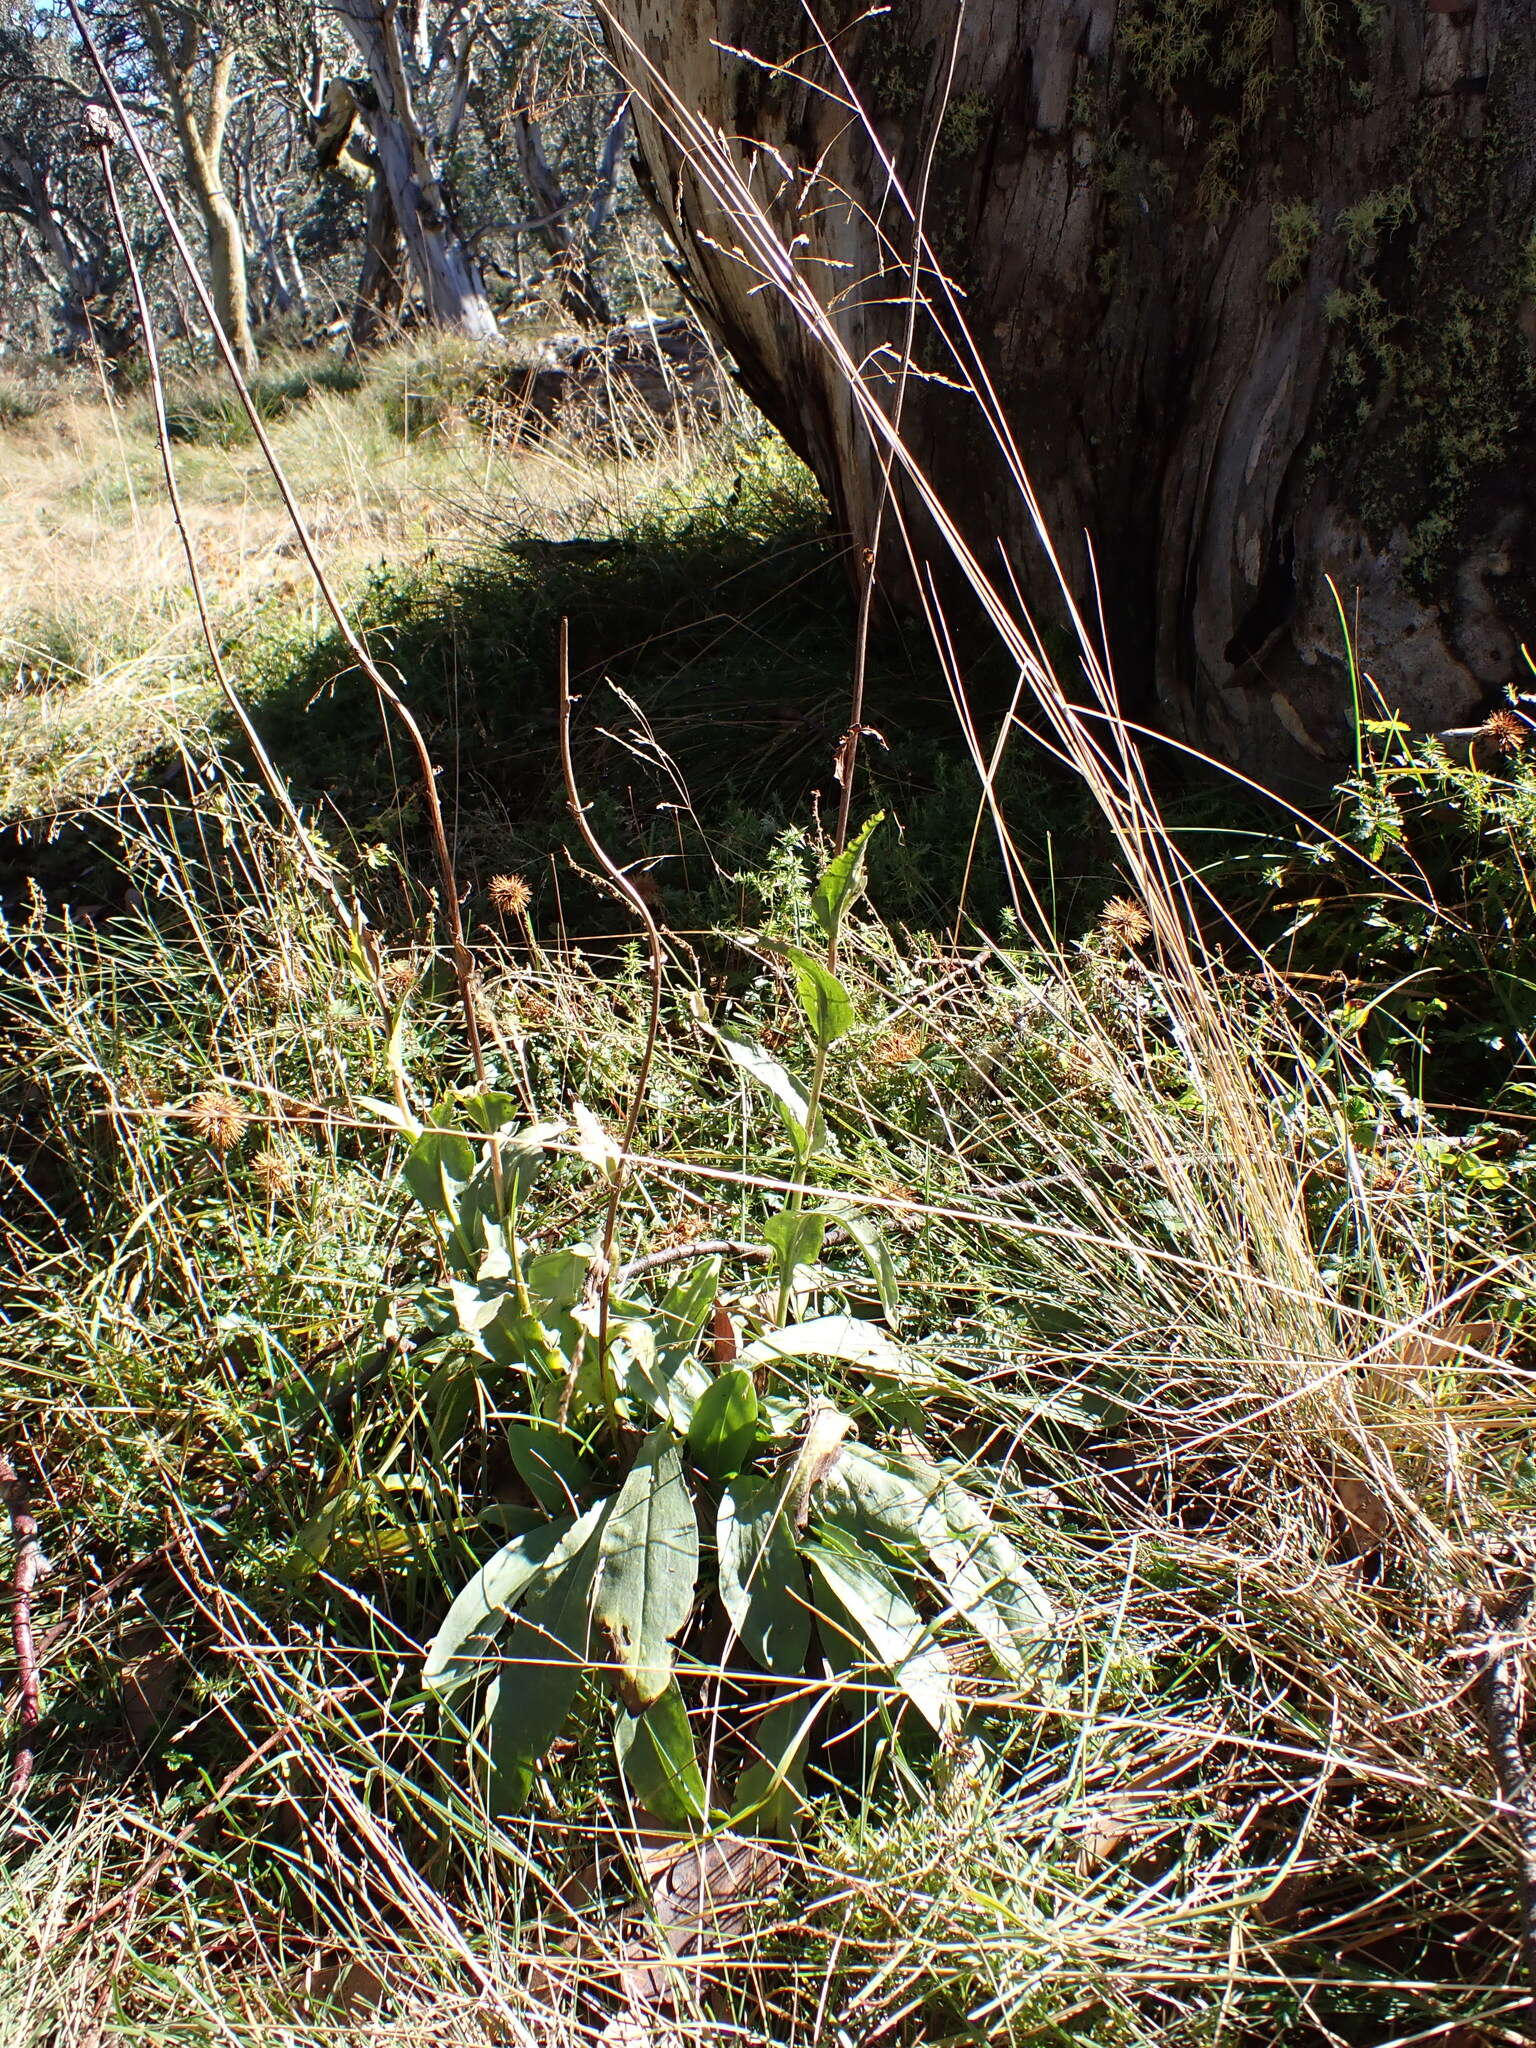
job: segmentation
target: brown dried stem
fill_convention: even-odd
[[[20,1738],[13,1765],[10,1789],[13,1802],[25,1795],[35,1764],[34,1733],[41,1719],[41,1688],[32,1623],[32,1592],[46,1566],[26,1491],[8,1454],[0,1452],[0,1495],[8,1509],[15,1550],[11,1592],[11,1628],[20,1692],[19,1724]]]
[[[560,624],[558,670],[560,750],[568,808],[582,838],[607,880],[631,907],[645,928],[649,955],[649,1012],[646,1036],[617,1161],[614,1166],[602,1245],[597,1267],[599,1284],[598,1369],[606,1387],[608,1325],[613,1253],[624,1179],[645,1097],[659,1031],[664,959],[660,929],[648,905],[625,871],[616,864],[595,835],[580,798],[575,773],[571,736],[573,705],[570,682],[569,621],[563,618]]]
[[[1462,1632],[1473,1639],[1470,1648],[1474,1686],[1485,1725],[1488,1747],[1503,1807],[1514,1828],[1520,1864],[1520,1937],[1527,1978],[1536,1993],[1536,1785],[1527,1760],[1522,1734],[1525,1708],[1520,1639],[1521,1628],[1536,1592],[1536,1581],[1527,1573],[1523,1585],[1493,1609],[1477,1595],[1467,1598],[1462,1612]]]

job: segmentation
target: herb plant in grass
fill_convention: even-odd
[[[523,1525],[459,1591],[426,1654],[424,1684],[464,1743],[494,1812],[520,1808],[538,1764],[592,1687],[611,1699],[615,1755],[638,1804],[677,1827],[724,1817],[778,1827],[792,1822],[807,1744],[831,1697],[849,1689],[896,1741],[919,1729],[940,1740],[958,1729],[960,1710],[945,1638],[978,1639],[1013,1683],[1033,1684],[1046,1658],[1054,1618],[1048,1597],[974,1494],[881,1418],[884,1406],[910,1425],[915,1374],[889,1330],[838,1309],[817,1263],[833,1219],[860,1245],[894,1323],[896,1278],[886,1248],[868,1219],[808,1202],[812,1170],[826,1143],[819,1104],[830,1046],[854,1023],[853,1003],[829,966],[799,950],[790,956],[811,1042],[811,1079],[804,1089],[756,1044],[721,1031],[723,1048],[777,1102],[795,1154],[791,1195],[762,1231],[778,1273],[776,1315],[739,1308],[745,1343],[720,1311],[721,1260],[699,1259],[656,1299],[620,1281],[604,1304],[590,1246],[535,1253],[519,1235],[519,1214],[557,1127],[519,1128],[513,1099],[493,1092],[444,1098],[412,1143],[404,1176],[435,1228],[448,1280],[424,1302],[444,1353],[427,1401],[439,1431],[454,1432],[475,1402],[496,1418],[532,1506]],[[833,959],[841,922],[858,889],[867,830],[825,873],[813,903]],[[859,1422],[830,1395],[834,1374],[866,1383]],[[824,1312],[794,1321],[790,1308],[809,1295]],[[702,1761],[694,1721],[708,1715]]]

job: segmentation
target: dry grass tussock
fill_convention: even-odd
[[[516,1386],[486,1374],[483,1416],[449,1409],[412,1293],[435,1255],[401,1188],[391,1098],[422,1107],[465,1060],[430,898],[338,845],[336,879],[368,896],[385,972],[360,961],[255,791],[199,756],[192,803],[122,809],[121,905],[88,926],[40,901],[9,930],[0,1024],[22,1057],[7,1087],[5,1391],[13,1439],[27,1446],[54,1573],[38,1600],[52,1729],[25,1806],[13,1812],[0,1913],[7,2036],[18,2042],[679,2042],[876,2040],[1405,2041],[1519,2038],[1516,1879],[1458,1625],[1458,1592],[1501,1593],[1491,1548],[1518,1513],[1536,1389],[1501,1304],[1497,1205],[1470,1215],[1412,1143],[1381,1186],[1297,1042],[1316,1023],[1277,989],[1219,997],[1246,1047],[1272,1158],[1349,1280],[1258,1267],[1222,1121],[1201,1096],[1165,971],[1097,940],[1075,955],[1025,947],[967,963],[859,917],[838,965],[859,1019],[827,1072],[838,1198],[885,1227],[900,1272],[906,1423],[991,1499],[1059,1609],[1046,1688],[1022,1688],[967,1657],[965,1728],[927,1761],[821,1759],[802,1831],[700,1937],[659,1879],[681,1845],[628,1805],[595,1701],[545,1762],[528,1817],[490,1821],[418,1679],[423,1650],[508,1496],[494,1444]],[[621,1222],[621,1253],[758,1235],[789,1169],[772,1102],[738,1086],[696,1014],[717,1000],[690,949],[678,948]],[[635,960],[573,953],[506,918],[490,892],[468,904],[483,1026],[523,1116],[556,1124],[573,1094],[614,1131],[635,1087],[645,978]],[[795,995],[770,945],[809,932],[804,850],[750,884],[760,908],[757,992],[729,1013],[803,1071]],[[558,1139],[520,1225],[541,1248],[596,1236],[607,1176]],[[714,1667],[707,1637],[688,1652],[683,1689],[705,1745]],[[761,1270],[727,1261],[720,1300],[736,1318],[764,1312]],[[807,1310],[846,1299],[852,1268],[836,1253],[808,1283]],[[878,1391],[835,1373],[832,1391],[874,1430]],[[410,1340],[377,1352],[381,1313]]]

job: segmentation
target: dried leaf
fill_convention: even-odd
[[[672,1846],[648,1862],[652,1904],[658,1928],[676,1954],[684,1954],[709,1936],[711,1946],[748,1928],[752,1904],[774,1890],[780,1878],[781,1855],[770,1843],[751,1837],[723,1833],[701,1841]]]
[[[301,1999],[311,2019],[340,2016],[359,2017],[376,2011],[384,2004],[388,1991],[385,1981],[368,1963],[355,1960],[305,1970],[301,1982]]]
[[[1496,1351],[1502,1335],[1501,1324],[1491,1319],[1467,1320],[1453,1319],[1440,1325],[1419,1330],[1406,1337],[1397,1349],[1397,1362],[1410,1367],[1429,1368],[1453,1362],[1469,1351],[1492,1355]]]
[[[713,1362],[718,1367],[733,1363],[739,1355],[739,1346],[733,1322],[723,1303],[717,1300],[713,1307],[711,1353]]]
[[[1390,1534],[1393,1524],[1391,1509],[1376,1489],[1367,1481],[1352,1475],[1338,1474],[1333,1481],[1334,1496],[1348,1533],[1360,1555],[1378,1548]]]

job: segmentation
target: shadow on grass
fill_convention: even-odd
[[[556,688],[559,622],[570,620],[578,781],[612,856],[649,874],[659,910],[679,930],[752,915],[738,878],[760,869],[787,826],[830,825],[837,804],[834,759],[848,723],[855,614],[844,550],[808,485],[780,469],[749,467],[601,539],[510,539],[467,565],[377,577],[356,613],[371,648],[415,711],[439,769],[457,866],[467,888],[481,891],[492,873],[519,871],[534,889],[537,919],[578,930],[613,928],[616,907],[582,879],[560,775]],[[871,647],[857,815],[884,804],[897,822],[878,859],[877,898],[887,917],[915,924],[952,920],[971,853],[977,786],[927,634],[886,621]],[[298,794],[336,833],[388,848],[421,875],[428,873],[419,782],[408,741],[333,635],[297,661],[270,651],[252,679],[255,713],[271,751]],[[1086,801],[1023,743],[1013,749],[1003,798],[1053,889],[1078,887],[1052,857],[1058,841],[1104,864]],[[990,926],[1005,901],[990,830],[982,833],[967,906]],[[1007,679],[981,663],[975,677],[980,698],[1001,703]]]

